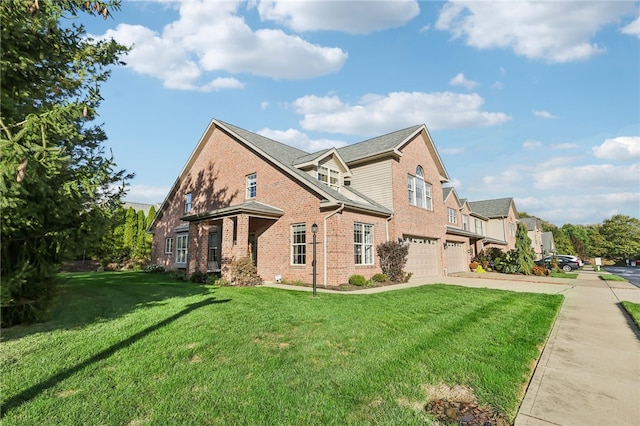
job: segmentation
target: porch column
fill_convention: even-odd
[[[250,256],[248,244],[249,232],[249,216],[245,214],[240,214],[242,215],[237,216],[236,231],[236,238],[234,250],[234,257],[237,258],[247,257]]]
[[[221,242],[220,264],[222,277],[226,279],[230,279],[227,275],[229,265],[233,259],[234,255],[233,251],[234,249],[235,222],[234,218],[226,217],[222,219]]]

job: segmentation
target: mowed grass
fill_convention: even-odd
[[[624,308],[629,314],[633,320],[636,325],[636,326],[640,327],[640,304],[631,302],[629,301],[622,301],[621,303]]]
[[[365,295],[319,293],[315,300],[310,293],[261,287],[223,288],[174,281],[167,276],[138,273],[65,274],[66,281],[51,319],[47,323],[3,329],[0,355],[2,412],[4,425],[65,424],[143,425],[152,424],[296,424],[315,425],[338,424],[422,424],[430,419],[422,408],[427,399],[425,386],[442,384],[469,386],[481,402],[498,410],[513,420],[534,365],[561,304],[562,296],[436,285]]]
[[[607,281],[625,282],[628,281],[624,278],[620,276],[613,274],[608,273],[604,273],[599,275],[600,279]]]

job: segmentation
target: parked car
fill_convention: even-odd
[[[570,272],[574,270],[579,269],[581,265],[578,258],[572,259],[568,257],[562,256],[557,256],[553,257],[548,257],[535,261],[535,264],[539,266],[543,266],[550,269],[554,258],[557,263],[558,267],[565,272]]]
[[[570,261],[577,262],[580,266],[580,267],[584,266],[584,263],[582,259],[576,256],[572,255],[556,254],[557,255],[549,256],[545,257],[545,262],[554,257],[557,258],[566,258],[570,260]]]

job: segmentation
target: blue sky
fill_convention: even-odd
[[[104,100],[99,112],[118,166],[135,173],[126,200],[138,202],[161,203],[213,117],[311,152],[331,146],[342,146],[420,123],[427,126],[459,195],[472,201],[513,196],[518,209],[558,225],[599,223],[617,213],[640,217],[640,3],[632,1],[530,2],[302,1],[254,1],[123,2],[122,9],[108,19],[80,18],[94,38],[111,37],[132,48],[123,66],[114,68],[110,80],[102,87]]]

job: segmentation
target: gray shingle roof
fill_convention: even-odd
[[[536,225],[542,224],[541,223],[538,218],[532,217],[528,217],[526,218],[522,218],[518,220],[526,225],[528,230],[531,231],[535,229]],[[541,225],[537,227],[541,228]]]
[[[472,211],[489,218],[502,217],[508,216],[511,205],[513,202],[513,198],[501,198],[497,199],[485,200],[469,202],[470,207]]]
[[[364,158],[370,157],[379,154],[392,151],[401,143],[423,126],[417,125],[408,128],[396,131],[357,143],[343,147],[338,149],[338,152],[347,163]]]

